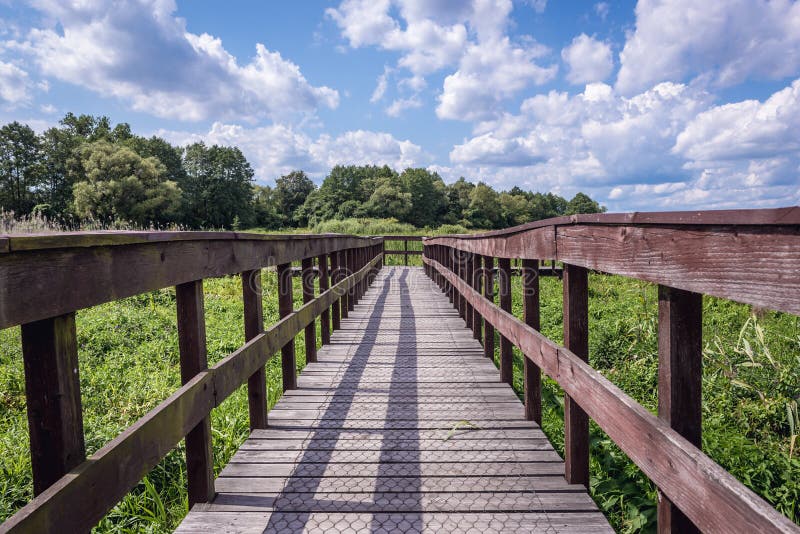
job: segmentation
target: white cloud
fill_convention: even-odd
[[[517,46],[511,43],[510,38],[506,37],[500,40],[471,45],[461,60],[458,70],[445,78],[443,89],[436,111],[438,118],[473,121],[490,118],[498,114],[500,105],[504,101],[532,84],[541,85],[553,79],[557,72],[557,66],[541,67],[533,61],[547,53],[547,49],[535,43],[524,46]]]
[[[779,79],[797,75],[800,70],[800,3],[783,0],[735,0],[700,2],[692,0],[641,0],[636,6],[636,29],[629,37],[620,56],[620,69],[615,87],[624,94],[634,93],[661,81],[681,81],[699,76],[706,82],[718,87],[731,86],[751,78]]]
[[[611,209],[653,209],[763,207],[792,204],[800,201],[800,145],[796,133],[800,128],[800,79],[763,102],[750,101],[714,106],[712,96],[694,86],[664,82],[630,98],[619,94],[603,83],[588,84],[583,93],[575,96],[555,91],[524,100],[519,115],[506,114],[495,120],[477,124],[473,137],[454,147],[449,156],[453,166],[442,170],[445,176],[480,176],[500,187],[521,185],[568,195],[582,190],[608,204]]]
[[[546,8],[547,4],[547,0],[531,0],[531,4],[535,12],[540,14],[544,12]]]
[[[378,77],[376,86],[370,99],[370,103],[375,103],[381,100],[386,92],[387,86],[388,69],[386,67],[383,73]]]
[[[71,3],[41,0],[34,5],[53,21],[53,28],[32,29],[25,41],[12,44],[16,49],[33,57],[43,74],[87,88],[102,95],[120,98],[135,109],[163,117],[187,120],[200,120],[210,118],[285,119],[298,114],[313,114],[318,107],[336,108],[339,97],[338,92],[325,86],[313,87],[301,73],[298,66],[260,44],[256,45],[255,55],[248,63],[240,64],[223,46],[219,39],[207,34],[196,35],[186,30],[185,21],[174,16],[176,6],[172,0],[144,0],[112,3],[89,1]]]
[[[526,35],[513,42],[507,36],[513,4],[511,0],[474,0],[467,2],[452,0],[402,0],[374,2],[370,0],[343,0],[338,7],[329,9],[325,12],[338,26],[351,47],[373,46],[400,53],[396,68],[408,70],[412,76],[400,79],[397,84],[400,95],[396,102],[417,102],[420,91],[426,87],[425,75],[457,66],[445,79],[436,113],[441,118],[471,120],[496,116],[502,102],[532,84],[542,84],[552,79],[557,71],[557,65],[541,66],[535,63],[550,51]],[[538,1],[533,4],[536,9],[544,9],[546,2]]]
[[[208,144],[235,145],[241,149],[256,172],[256,179],[262,183],[268,183],[294,169],[302,169],[315,177],[322,177],[336,164],[386,164],[398,169],[426,164],[431,158],[419,146],[408,140],[398,140],[388,133],[359,130],[346,132],[335,137],[325,134],[313,138],[289,125],[281,124],[251,128],[240,125],[215,122],[207,133],[196,133],[160,130],[155,133],[174,143],[182,145],[203,140]]]
[[[613,62],[611,48],[609,44],[597,40],[583,33],[574,38],[571,44],[563,49],[561,53],[562,58],[569,68],[566,77],[571,84],[578,85],[594,82],[603,81],[609,77],[613,69]]]
[[[422,102],[417,96],[406,99],[396,99],[385,110],[387,114],[392,117],[398,117],[401,113],[407,109],[421,108]]]
[[[0,100],[12,106],[27,103],[31,100],[31,94],[30,90],[31,84],[27,72],[13,64],[0,61]]]

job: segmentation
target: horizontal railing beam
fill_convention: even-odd
[[[381,239],[346,236],[330,236],[317,238],[259,239],[177,239],[169,241],[91,246],[73,246],[67,238],[61,247],[0,254],[0,329],[60,315],[115,300],[196,280],[223,276],[300,260],[306,257],[373,244]],[[72,242],[81,236],[73,235]]]
[[[667,424],[652,414],[576,355],[553,342],[509,313],[489,302],[455,274],[435,260],[423,258],[424,262],[431,266],[462,294],[499,333],[509,339],[528,358],[559,384],[566,394],[576,401],[581,407],[658,487],[676,505],[704,532],[729,532],[796,533],[797,527]]]

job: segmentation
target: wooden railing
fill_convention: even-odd
[[[762,210],[584,215],[546,220],[501,231],[424,239],[424,263],[427,274],[448,294],[477,339],[483,340],[486,357],[494,358],[494,331],[500,333],[500,380],[512,382],[512,345],[524,353],[524,397],[526,417],[541,424],[541,371],[553,378],[565,392],[565,477],[569,483],[589,483],[589,416],[659,488],[658,520],[660,532],[799,532],[797,527],[700,451],[702,362],[702,294],[710,295],[800,315],[800,208]],[[659,285],[658,338],[659,377],[657,418],[588,365],[588,269],[652,282]],[[547,259],[563,262],[563,312],[564,346],[557,345],[539,332],[538,261]],[[523,260],[523,321],[511,314],[510,261],[513,257]],[[499,307],[494,303],[494,280],[499,284]],[[493,269],[497,257],[498,276],[487,276]]]
[[[422,255],[422,249],[409,249],[409,242],[419,242],[423,240],[423,236],[401,235],[394,235],[392,236],[382,236],[384,241],[384,249],[383,251],[385,256],[398,255],[402,255],[405,267],[409,265],[409,255]],[[403,248],[401,249],[386,247],[387,242],[403,242]]]
[[[211,444],[210,411],[247,382],[251,428],[266,428],[268,418],[264,364],[280,350],[284,391],[296,387],[295,336],[305,330],[307,362],[316,361],[316,318],[320,318],[322,344],[330,343],[330,333],[360,298],[383,262],[382,239],[338,235],[270,236],[255,234],[188,232],[105,232],[9,237],[0,236],[0,328],[21,325],[35,499],[0,526],[0,532],[87,532],[185,437],[189,503],[207,502],[215,496]],[[170,286],[175,286],[182,387],[89,458],[85,456],[75,319],[76,310]],[[244,307],[245,345],[211,367],[207,365],[203,303],[203,279],[235,274],[241,277]],[[266,266],[277,266],[280,321],[264,331],[260,272]],[[291,262],[302,262],[304,306],[293,310]],[[320,294],[315,296],[311,271],[316,260],[320,278]]]

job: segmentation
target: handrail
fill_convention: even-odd
[[[565,392],[565,476],[568,482],[588,485],[590,416],[658,487],[660,532],[739,532],[800,532],[799,528],[700,451],[702,366],[702,293],[797,314],[800,308],[800,207],[775,210],[754,210],[668,214],[614,214],[558,218],[485,234],[442,236],[425,239],[423,261],[428,275],[445,291],[478,340],[483,339],[485,355],[494,359],[494,330],[500,334],[500,379],[510,383],[512,375],[512,345],[524,354],[523,382],[526,417],[541,424],[541,371],[557,381]],[[656,418],[588,364],[588,269],[659,283],[659,414]],[[556,344],[539,333],[538,263],[546,259],[562,261],[564,282],[564,347]],[[512,257],[522,259],[524,321],[513,316],[510,283]],[[494,305],[494,282],[499,283],[500,305]]]
[[[382,236],[384,243],[384,247],[383,252],[385,256],[396,255],[402,255],[405,267],[409,265],[409,256],[414,255],[422,255],[422,250],[409,249],[408,246],[409,242],[419,242],[425,239],[421,236],[411,235],[391,235],[389,236]],[[403,249],[386,248],[385,243],[392,241],[403,241]]]
[[[246,382],[248,386],[251,428],[264,428],[267,424],[264,366],[280,348],[285,391],[296,384],[294,337],[303,331],[314,340],[316,318],[332,322],[335,329],[364,292],[383,262],[382,239],[340,235],[312,236],[264,236],[255,234],[191,232],[184,233],[108,232],[67,234],[61,242],[57,236],[1,236],[0,245],[0,329],[21,322],[35,498],[0,526],[0,532],[87,532],[171,450],[185,437],[190,504],[207,501],[215,496],[211,454],[210,411]],[[85,459],[75,329],[76,309],[172,285],[176,285],[182,387],[90,457]],[[209,369],[206,362],[202,278],[241,273],[247,343]],[[264,332],[260,288],[260,268],[277,264],[280,320]],[[292,310],[291,261],[303,260],[304,306]],[[321,293],[315,297],[310,279],[317,259]],[[322,325],[323,343],[329,343],[330,323]],[[307,360],[314,361],[315,349],[307,352]],[[25,292],[27,301],[13,301]],[[59,289],[49,293],[43,290],[50,287]]]

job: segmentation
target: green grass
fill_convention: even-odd
[[[704,298],[704,450],[721,465],[795,522],[800,522],[800,460],[792,436],[800,430],[796,404],[800,391],[800,327],[798,317],[759,310],[715,298]],[[91,454],[180,387],[174,290],[166,289],[80,311],[77,318],[81,381],[87,451]],[[590,275],[590,364],[654,413],[657,387],[656,287],[626,278]],[[23,370],[18,327],[0,331],[0,521],[10,516],[32,498]],[[592,424],[591,492],[616,529],[625,532],[653,531],[655,523],[655,488],[613,443]],[[185,471],[182,444],[167,456],[97,527],[98,532],[171,532],[187,511]],[[205,305],[209,358],[213,364],[244,342],[240,280],[235,276],[205,281]],[[218,473],[248,434],[247,396],[243,386],[212,414],[215,468]],[[544,278],[541,283],[542,331],[553,340],[562,342],[561,283],[557,278]],[[544,430],[558,450],[563,450],[563,394],[552,380],[544,379]],[[264,320],[268,325],[278,320],[275,271],[264,270]],[[273,405],[281,393],[280,359],[273,359],[268,365],[269,404]],[[514,277],[514,312],[521,317],[520,279]],[[521,392],[522,355],[515,353],[515,388]],[[298,370],[304,366],[305,357],[302,333],[296,344]],[[296,306],[302,302],[298,279],[294,280]],[[392,264],[402,263],[402,256],[389,259]]]

